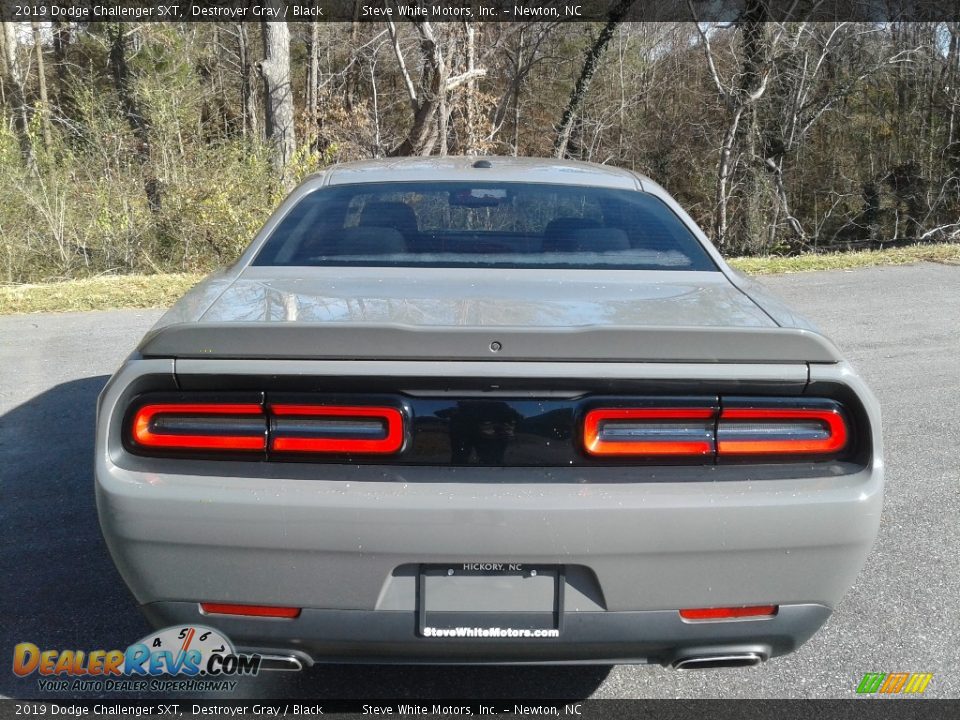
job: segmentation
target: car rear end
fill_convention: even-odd
[[[248,266],[225,281],[211,280],[180,304],[109,382],[100,399],[96,454],[97,497],[104,535],[119,569],[147,616],[157,626],[203,622],[224,632],[236,646],[299,664],[315,662],[653,662],[685,667],[749,665],[795,650],[821,626],[852,583],[873,543],[879,521],[883,481],[878,409],[868,389],[827,340],[805,328],[783,326],[720,272],[636,270],[504,269],[492,280],[486,268],[279,268]],[[619,322],[578,324],[583,313]],[[644,322],[618,316],[625,302]]]

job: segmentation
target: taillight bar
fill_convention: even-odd
[[[132,422],[132,437],[135,443],[143,447],[200,450],[261,451],[266,449],[266,421],[262,406],[250,403],[160,403],[141,406],[137,411]]]
[[[845,448],[848,441],[848,431],[846,423],[838,407],[818,408],[736,408],[724,408],[721,412],[717,430],[717,451],[720,456],[735,455],[783,455],[806,454],[834,454]]]
[[[274,404],[269,406],[271,418],[270,450],[277,452],[391,454],[400,450],[404,441],[403,414],[395,407],[310,405],[292,404]]]
[[[355,405],[272,403],[265,405],[253,402],[186,402],[153,400],[133,409],[129,424],[129,442],[135,448],[174,452],[260,452],[344,455],[384,455],[398,452],[405,442],[404,413],[396,407]]]
[[[626,458],[663,457],[688,458],[692,457],[743,458],[769,456],[833,456],[846,449],[850,441],[850,430],[839,403],[825,400],[796,401],[790,400],[735,398],[719,409],[708,407],[608,407],[591,409],[585,414],[583,422],[583,449],[588,455]]]
[[[588,411],[584,420],[584,448],[590,455],[605,456],[705,456],[714,453],[714,428],[716,411],[712,408],[662,408],[601,408]]]

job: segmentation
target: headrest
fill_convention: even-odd
[[[570,252],[578,250],[570,236],[571,232],[575,230],[601,227],[597,221],[589,218],[575,217],[559,217],[549,222],[543,232],[543,252]]]
[[[417,218],[413,208],[402,202],[373,202],[364,206],[361,212],[358,224],[361,227],[386,227],[395,229],[405,236],[416,234],[418,230]]]

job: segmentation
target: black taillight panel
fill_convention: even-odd
[[[583,395],[575,398],[392,394],[261,392],[146,392],[134,398],[123,419],[122,436],[125,450],[137,456],[328,463],[511,467],[754,464],[844,461],[865,463],[869,457],[869,439],[861,406],[829,398],[716,395]]]

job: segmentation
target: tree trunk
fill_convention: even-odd
[[[21,147],[22,154],[28,165],[33,166],[34,160],[33,150],[29,135],[29,124],[26,105],[24,87],[24,78],[17,51],[18,45],[15,22],[2,22],[4,38],[3,48],[5,59],[6,81],[8,102],[13,112],[16,131]]]
[[[523,65],[523,30],[522,26],[518,33],[516,57],[514,68],[514,77],[512,82],[513,119],[514,126],[512,154],[515,157],[519,155],[520,141],[521,110],[522,78],[521,73]]]
[[[766,8],[763,0],[747,0],[743,18],[739,24],[741,42],[737,73],[729,88],[724,87],[715,62],[708,33],[695,24],[701,40],[712,79],[728,113],[727,127],[719,150],[715,188],[714,241],[719,248],[731,247],[730,227],[738,227],[742,233],[739,241],[749,243],[756,231],[758,197],[766,179],[758,177],[758,166],[764,165],[756,147],[757,131],[757,115],[756,104],[765,93],[770,75],[767,54],[772,52],[772,46],[766,39],[765,30]],[[733,185],[747,189],[740,195],[744,200],[733,223],[729,217],[730,190]],[[738,162],[737,158],[745,153],[735,153],[738,148],[744,150],[747,157],[745,163]]]
[[[149,127],[139,107],[132,88],[127,60],[127,38],[124,23],[119,22],[111,25],[108,33],[111,43],[110,47],[109,62],[114,81],[114,85],[117,92],[127,121],[133,133],[136,143],[136,154],[139,162],[143,169],[144,181],[144,190],[150,209],[157,213],[161,207],[161,195],[159,181],[149,167],[151,152]]]
[[[728,220],[727,215],[732,151],[742,113],[744,108],[741,106],[736,108],[731,118],[721,146],[718,166],[715,196],[716,212],[714,224],[714,239],[718,247],[724,247],[727,241]]]
[[[414,125],[410,132],[410,151],[406,154],[417,155],[430,155],[436,142],[441,123],[434,121],[443,100],[442,96],[445,91],[445,70],[442,52],[434,34],[432,25],[428,22],[414,22],[420,37],[421,51],[425,65],[418,94],[421,105],[414,119]]]
[[[779,203],[779,208],[777,215],[781,211],[800,245],[800,249],[806,250],[809,243],[809,238],[799,219],[795,217],[790,207],[789,200],[783,175],[783,159],[776,161],[772,158],[767,158],[765,165],[774,178],[774,185]],[[772,245],[775,238],[771,236],[767,241]],[[769,224],[771,228],[774,223]]]
[[[293,94],[290,66],[290,35],[287,23],[262,21],[264,59],[259,65],[264,84],[266,137],[272,148],[272,162],[275,172],[280,176],[284,187],[290,188],[294,181],[288,170],[288,165],[292,160],[296,149]],[[283,16],[284,0],[268,0],[268,6],[274,8],[279,16]]]
[[[6,99],[7,93],[6,89],[9,73],[7,62],[6,43],[6,34],[5,29],[0,24],[0,106],[6,106]]]
[[[236,23],[237,48],[240,71],[240,84],[243,118],[243,136],[257,140],[261,139],[260,126],[258,121],[257,106],[253,72],[253,65],[250,55],[250,48],[246,23]]]
[[[221,130],[224,138],[233,133],[236,121],[231,100],[227,93],[226,84],[223,80],[223,57],[227,50],[224,46],[223,36],[229,32],[223,33],[219,24],[214,24],[213,29],[213,45],[216,49],[217,56],[214,62],[214,70],[216,74],[217,102],[217,107],[223,126]],[[181,139],[180,146],[180,156],[183,157],[183,143]],[[176,136],[180,137],[179,131]]]
[[[946,143],[942,152],[944,164],[942,172],[944,178],[960,174],[960,150],[957,146],[958,109],[960,109],[960,88],[956,87],[960,79],[960,25],[951,24],[949,51],[941,85],[949,88],[949,96],[947,100],[949,104],[948,121]]]
[[[556,158],[563,158],[566,154],[573,126],[585,98],[601,57],[616,29],[636,0],[621,0],[609,12],[607,22],[588,51],[579,77],[572,91],[558,127],[554,149]]]
[[[40,99],[41,128],[45,148],[49,150],[52,145],[49,114],[49,105],[46,81],[46,71],[40,34],[40,26],[38,21],[31,22],[35,56],[37,66],[38,92]]]
[[[53,21],[53,46],[54,68],[56,83],[55,103],[61,116],[73,117],[75,113],[75,102],[69,82],[69,78],[67,62],[67,49],[71,42],[71,31],[70,24],[64,21]]]
[[[744,103],[744,111],[740,124],[740,138],[738,143],[745,161],[738,168],[739,203],[736,210],[734,239],[739,250],[752,254],[760,250],[766,241],[763,229],[766,225],[763,204],[766,177],[762,169],[764,165],[761,151],[758,145],[759,123],[756,101],[752,99],[760,86],[762,67],[766,60],[766,29],[763,21],[766,17],[762,9],[755,9],[748,4],[747,15],[750,20],[743,23],[741,29],[742,60],[738,91],[739,102]]]
[[[345,80],[344,93],[344,101],[345,107],[349,112],[355,108],[357,89],[359,85],[362,70],[362,56],[358,55],[349,69]],[[359,41],[359,32],[361,24],[359,20],[361,9],[361,0],[356,0],[354,4],[354,12],[350,35],[350,47],[354,48],[358,47]]]
[[[429,21],[417,21],[412,23],[420,36],[420,50],[423,61],[423,67],[418,88],[414,89],[405,66],[401,66],[411,97],[411,105],[414,111],[413,125],[404,141],[390,152],[390,156],[429,155],[434,147],[439,131],[439,121],[437,117],[437,111],[441,103],[441,95],[445,90],[445,77],[443,57]],[[395,50],[402,63],[395,28],[392,32]]]
[[[319,20],[312,20],[310,28],[310,37],[308,51],[307,84],[305,96],[306,102],[306,109],[307,133],[306,144],[312,144],[315,140],[317,129],[317,113],[318,97],[317,93],[319,81]]]
[[[466,143],[465,152],[470,155],[477,154],[478,146],[476,130],[476,113],[475,109],[476,95],[476,80],[472,79],[467,83],[466,94],[467,92],[465,113],[466,121]],[[475,28],[471,22],[464,22],[467,44],[466,50],[467,60],[467,72],[472,74],[475,69]]]
[[[437,113],[437,119],[438,137],[440,142],[439,155],[445,157],[448,153],[448,124],[449,114],[446,93],[441,90],[439,97],[439,101]],[[429,152],[422,154],[428,154]]]

